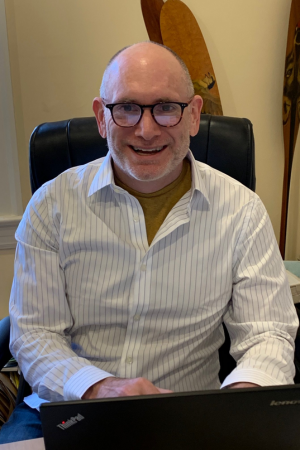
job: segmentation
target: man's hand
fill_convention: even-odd
[[[257,384],[245,382],[238,382],[236,383],[231,384],[227,386],[225,387],[227,388],[244,388],[261,387]]]
[[[86,399],[105,398],[113,397],[130,396],[147,395],[165,393],[171,393],[172,391],[156,387],[148,380],[144,378],[137,378],[133,379],[121,378],[109,377],[105,379],[98,382],[93,385],[86,391],[82,397],[82,399]]]

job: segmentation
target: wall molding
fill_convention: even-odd
[[[13,215],[9,216],[4,216],[0,217],[0,250],[7,249],[15,249],[16,247],[15,233],[18,226],[22,217],[23,216],[16,216]]]

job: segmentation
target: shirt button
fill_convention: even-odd
[[[127,357],[126,360],[127,365],[128,364],[132,364],[133,360],[133,358],[131,357]]]
[[[140,319],[140,315],[138,314],[133,317],[134,321],[139,321]]]
[[[138,215],[134,215],[133,218],[134,222],[139,222],[139,216]]]
[[[145,264],[144,264],[142,265],[141,266],[141,271],[146,271],[146,267],[147,268]]]

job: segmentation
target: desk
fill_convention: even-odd
[[[0,445],[0,450],[45,450],[44,442],[44,438],[40,438],[36,439],[30,440],[15,442],[16,443],[4,444]]]

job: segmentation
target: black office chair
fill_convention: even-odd
[[[99,135],[95,118],[89,117],[42,124],[36,127],[31,136],[29,147],[29,160],[31,188],[33,193],[44,183],[54,178],[71,167],[84,164],[101,157],[105,156],[108,150],[106,140]],[[200,129],[197,135],[191,138],[190,146],[195,158],[234,178],[252,190],[255,191],[255,170],[253,129],[250,121],[246,119],[218,116],[202,115]],[[219,375],[221,383],[237,364],[229,354],[230,342],[228,332],[224,326],[226,340],[219,351],[221,369]],[[18,395],[17,404],[28,392],[28,385],[22,382]],[[2,347],[7,349],[8,336],[7,332],[8,328],[6,320],[6,337]],[[0,325],[0,353],[2,348],[1,335],[1,320]],[[7,353],[5,358],[9,359]]]
[[[0,368],[1,370],[11,357],[11,355],[9,349],[10,322],[9,317],[9,316],[7,316],[0,321]]]

